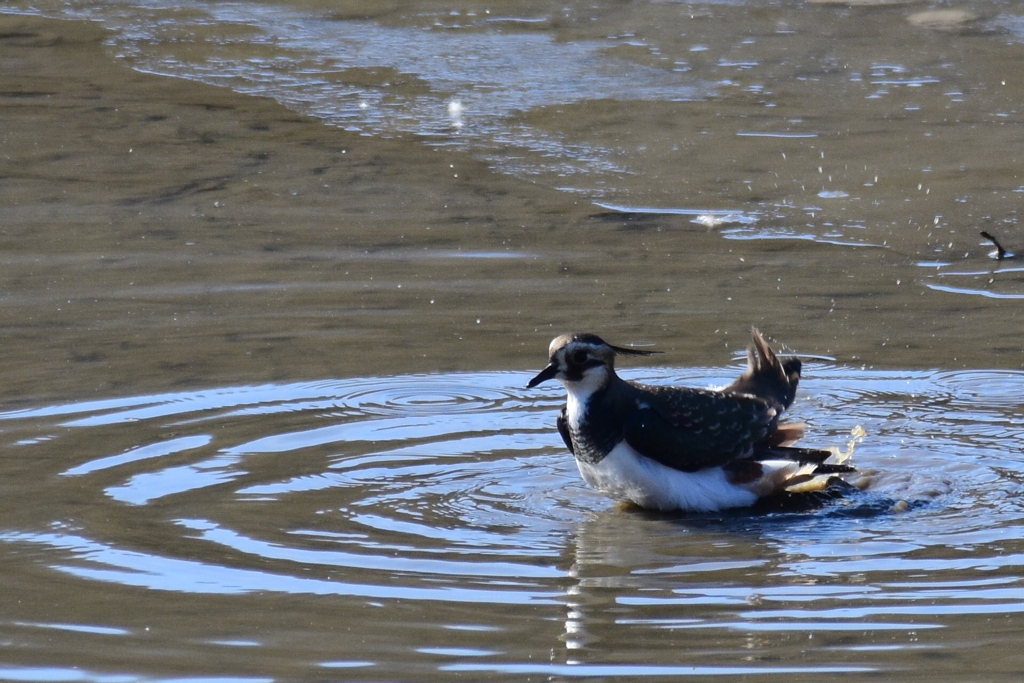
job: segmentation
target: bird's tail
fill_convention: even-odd
[[[855,443],[865,434],[859,426],[853,433],[852,438],[845,450],[834,447],[827,449],[804,448],[788,445],[793,442],[761,444],[756,448],[753,458],[729,464],[730,473],[734,483],[742,484],[762,497],[791,493],[804,493],[824,490],[835,477],[858,472],[850,463]],[[802,425],[782,425],[789,428],[790,436],[802,435]]]
[[[837,447],[832,447],[826,450],[788,447],[801,466],[787,478],[779,491],[790,493],[804,493],[820,491],[828,487],[836,476],[858,472],[856,468],[850,464],[855,445],[866,433],[860,426],[852,431],[852,437],[845,450]],[[775,447],[776,452],[787,447]]]

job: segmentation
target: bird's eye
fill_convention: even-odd
[[[587,351],[579,350],[574,353],[572,357],[573,361],[578,364],[582,364],[586,362],[588,358]]]

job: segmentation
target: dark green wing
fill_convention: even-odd
[[[652,387],[644,387],[651,392],[651,399],[626,421],[623,433],[628,444],[638,452],[671,468],[687,472],[723,465],[752,454],[756,445],[775,429],[777,422],[776,410],[763,401],[753,397],[731,395],[713,391]]]

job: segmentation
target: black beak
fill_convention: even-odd
[[[557,362],[552,361],[527,384],[527,388],[532,388],[541,383],[555,377],[559,369]]]

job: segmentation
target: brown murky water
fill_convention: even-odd
[[[974,2],[937,15],[924,3],[548,5],[517,2],[500,11],[477,4],[128,4],[34,4],[31,15],[0,14],[0,323],[5,349],[0,401],[0,680],[540,680],[601,677],[663,679],[686,675],[1018,680],[1024,665],[1016,651],[1024,593],[1024,511],[1021,507],[1021,262],[993,260],[977,231],[986,228],[1020,251],[1024,18],[1012,4]],[[522,389],[556,332],[588,328],[617,343],[655,343],[659,368],[630,368],[630,377],[705,385],[727,379],[753,323],[811,361],[795,413],[820,445],[845,444],[856,425],[867,431],[854,456],[872,482],[865,494],[813,513],[676,519],[629,513],[585,488],[551,428],[559,392]]]

